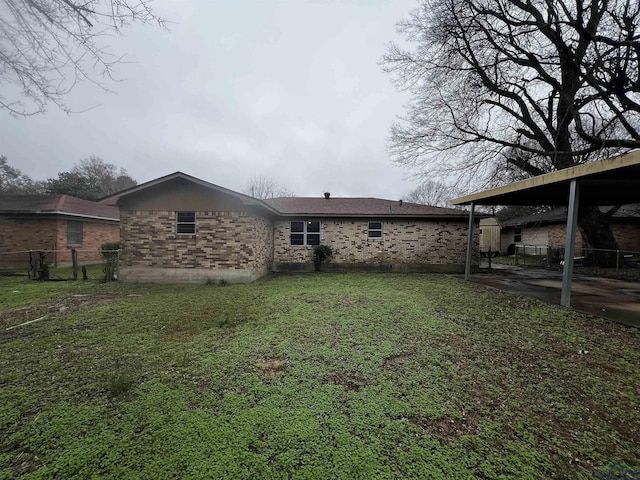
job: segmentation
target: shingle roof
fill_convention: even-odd
[[[427,217],[468,218],[468,212],[464,210],[439,207],[396,201],[374,198],[344,198],[292,197],[282,197],[264,200],[264,202],[282,214],[287,216],[304,215],[347,217],[371,216],[380,217]]]
[[[51,215],[60,214],[80,217],[118,221],[120,217],[118,208],[87,200],[77,198],[66,195],[0,195],[0,213],[46,214]]]

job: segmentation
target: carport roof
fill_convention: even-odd
[[[584,205],[618,205],[636,203],[640,200],[640,149],[632,152],[605,160],[592,162],[546,174],[492,189],[457,198],[450,201],[451,205],[466,205],[472,202],[476,205],[567,205],[569,197],[569,183],[575,178],[580,185],[580,203]]]

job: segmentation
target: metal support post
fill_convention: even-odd
[[[475,206],[474,202],[471,202],[470,205],[467,247],[465,269],[465,281],[470,281],[471,265],[472,255],[473,249],[474,227],[474,214]]]
[[[570,307],[571,291],[573,272],[575,248],[575,241],[577,229],[577,222],[579,202],[579,185],[576,179],[572,179],[570,183],[566,237],[561,298],[561,306]]]

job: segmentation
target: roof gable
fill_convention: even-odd
[[[154,189],[168,183],[179,179],[207,189],[228,195],[235,198],[245,205],[257,206],[272,211],[273,209],[258,199],[252,197],[217,185],[178,171],[174,173],[170,174],[130,188],[101,199],[100,202],[109,205],[117,205],[120,200],[127,197],[143,192],[149,189]]]

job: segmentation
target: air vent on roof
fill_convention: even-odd
[[[330,192],[325,192],[324,195],[325,199],[329,199],[330,197]]]

